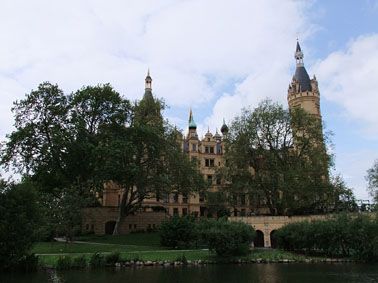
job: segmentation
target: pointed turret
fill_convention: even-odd
[[[150,70],[148,69],[147,75],[145,79],[145,92],[144,97],[148,97],[152,98],[152,79],[150,75]]]
[[[229,129],[228,128],[228,127],[225,122],[225,120],[223,117],[223,124],[221,128],[221,131],[222,135],[226,135],[227,134]]]
[[[311,81],[309,76],[304,66],[303,59],[304,55],[301,49],[299,42],[297,40],[296,51],[294,56],[296,60],[296,70],[293,79],[294,79],[299,83],[300,91],[303,92],[307,91],[311,91]]]
[[[193,129],[195,130],[197,128],[196,123],[195,123],[193,118],[192,109],[190,109],[189,120],[189,129]]]

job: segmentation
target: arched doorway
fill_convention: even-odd
[[[109,221],[105,223],[105,234],[110,235],[112,235],[116,224],[116,221]]]
[[[277,239],[275,234],[276,232],[276,230],[272,230],[270,234],[270,235],[271,248],[275,248],[279,247],[277,245]]]
[[[264,235],[262,231],[260,230],[256,230],[256,236],[254,240],[254,247],[264,247]]]

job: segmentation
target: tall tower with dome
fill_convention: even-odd
[[[288,89],[288,93],[287,97],[289,108],[292,109],[299,107],[306,111],[308,113],[312,114],[320,119],[321,119],[320,102],[320,95],[318,87],[318,83],[315,74],[311,80],[303,64],[304,55],[301,49],[299,42],[297,40],[296,50],[294,55],[296,62],[296,69],[293,77]]]

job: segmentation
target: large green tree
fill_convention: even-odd
[[[115,228],[114,234],[118,233],[119,226],[123,220],[128,215],[137,211],[141,208],[144,200],[153,197],[161,198],[171,192],[175,192],[188,194],[193,191],[202,189],[205,185],[202,177],[195,166],[184,153],[181,147],[180,140],[181,133],[164,121],[161,112],[165,105],[159,100],[153,98],[152,94],[147,94],[135,107],[133,118],[128,127],[108,127],[103,132],[103,142],[98,148],[99,161],[103,165],[97,166],[100,170],[95,174],[106,182],[118,186],[121,190],[121,195],[119,215]]]
[[[302,109],[286,110],[280,105],[265,99],[255,110],[244,109],[241,115],[234,120],[226,140],[225,166],[223,173],[229,184],[229,189],[232,194],[247,193],[254,203],[254,198],[259,198],[264,206],[268,207],[272,215],[277,215],[299,213],[310,213],[326,211],[331,197],[330,192],[330,183],[328,179],[328,169],[331,164],[331,157],[325,150],[326,139],[323,135],[320,122],[317,118],[306,113]]]
[[[149,91],[140,102],[133,105],[119,94],[109,85],[87,86],[68,96],[64,95],[57,85],[42,83],[37,89],[26,95],[25,99],[15,102],[13,110],[15,118],[15,130],[9,135],[1,150],[1,164],[8,169],[14,168],[27,180],[34,183],[40,192],[40,202],[44,203],[46,222],[56,231],[60,231],[70,238],[78,227],[81,207],[97,204],[96,193],[101,193],[105,185],[113,184],[122,190],[122,199],[120,205],[120,214],[116,229],[123,218],[139,209],[144,199],[173,191],[188,192],[201,186],[202,177],[184,154],[178,141],[179,133],[164,120],[161,113],[165,105],[159,100],[155,99]]]

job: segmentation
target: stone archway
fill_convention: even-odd
[[[254,240],[254,247],[264,247],[264,233],[260,230],[256,230],[256,236]]]
[[[270,238],[271,248],[275,248],[279,247],[277,245],[277,241],[275,233],[276,233],[276,230],[272,230],[270,233]]]
[[[105,223],[105,234],[110,235],[112,235],[116,224],[116,221],[109,221]]]

